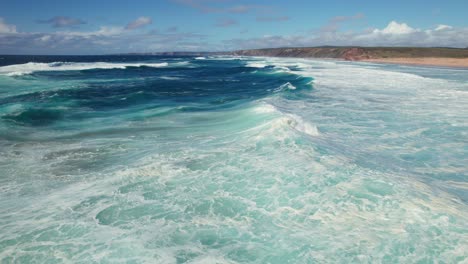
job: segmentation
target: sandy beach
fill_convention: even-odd
[[[300,48],[270,48],[234,51],[232,55],[249,56],[286,57],[325,59],[339,59],[351,61],[359,61],[379,63],[387,63],[413,65],[440,66],[449,67],[468,68],[468,49],[454,48],[432,48],[410,47],[304,47]]]
[[[438,66],[468,68],[468,58],[447,58],[427,57],[422,58],[385,58],[371,59],[367,59],[361,60],[366,62],[387,63],[399,64],[414,65]]]

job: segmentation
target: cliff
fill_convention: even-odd
[[[468,49],[450,48],[431,48],[409,47],[300,47],[298,48],[271,48],[263,49],[241,50],[233,52],[232,55],[251,56],[291,57],[306,58],[329,58],[349,60],[363,60],[376,59],[399,58],[458,58],[463,59],[468,58]]]

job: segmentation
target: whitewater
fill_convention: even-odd
[[[402,66],[340,61],[281,58],[216,56],[196,57],[125,56],[27,57],[5,55],[0,63],[0,263],[463,263],[468,261],[468,77],[466,69]]]

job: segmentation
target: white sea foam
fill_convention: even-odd
[[[267,66],[268,66],[268,64],[260,62],[248,62],[247,65],[249,67],[259,68],[263,68]]]
[[[265,129],[262,133],[255,137],[256,140],[267,138],[274,138],[281,141],[288,139],[292,136],[291,132],[296,131],[315,137],[320,135],[318,128],[314,125],[304,120],[297,115],[289,114],[284,114],[283,116],[275,119],[258,127],[261,129]]]
[[[182,61],[178,62],[172,63],[168,65],[165,66],[175,66],[173,67],[185,66],[190,65],[190,62],[188,61]]]
[[[286,89],[291,90],[295,90],[298,88],[296,87],[289,82],[286,83],[275,89],[276,92],[284,91]]]
[[[281,66],[275,65],[275,67],[274,67],[277,73],[282,72],[290,73],[291,71],[288,67],[284,66]]]
[[[287,127],[286,132],[291,128],[302,133],[312,136],[318,136],[320,135],[319,131],[317,127],[299,116],[294,114],[284,113],[279,110],[274,106],[268,103],[264,102],[257,106],[253,109],[255,113],[260,114],[265,114],[276,113],[280,115],[280,117],[260,126],[260,127],[269,126],[271,132],[277,136],[279,131],[283,131]],[[288,137],[288,135],[284,135],[284,138]],[[289,132],[285,133],[289,134]]]
[[[214,57],[209,57],[209,59],[218,60],[242,60],[246,57],[238,56],[212,56]]]
[[[182,79],[180,77],[170,76],[161,76],[160,79],[169,80],[178,80]]]
[[[195,60],[206,60],[206,57],[196,57]]]
[[[254,108],[254,111],[257,113],[272,113],[277,112],[277,110],[273,105],[266,103],[264,103]]]
[[[27,63],[11,65],[0,67],[0,75],[15,76],[27,74],[30,74],[34,72],[45,71],[74,71],[94,69],[124,69],[128,67],[152,67],[156,68],[169,66],[168,62],[158,63],[116,63],[98,62],[86,63],[64,62],[40,63],[32,62]]]
[[[287,124],[296,130],[309,135],[312,136],[318,136],[320,135],[319,131],[317,127],[304,120],[300,117],[296,115],[292,114],[288,114]]]

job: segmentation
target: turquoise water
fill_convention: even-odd
[[[467,70],[395,66],[360,63],[290,59],[230,57],[78,57],[6,58],[0,68],[0,263],[385,263],[465,263],[468,259],[468,77]]]

